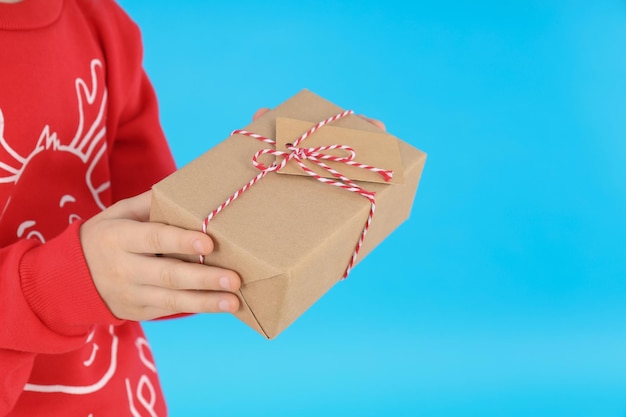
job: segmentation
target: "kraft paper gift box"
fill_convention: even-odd
[[[204,263],[236,270],[244,282],[238,294],[241,302],[237,317],[267,338],[276,337],[343,277],[370,213],[371,202],[362,195],[320,181],[308,175],[294,162],[290,161],[281,172],[270,172],[243,193],[208,222],[206,231],[215,241],[215,251],[204,258]],[[261,149],[282,149],[315,124],[341,112],[341,108],[307,90],[303,90],[243,129],[276,140],[275,146],[241,134],[234,134],[198,158],[154,186],[151,220],[200,231],[205,218],[260,172],[252,163],[253,156]],[[408,218],[426,158],[426,154],[376,127],[358,116],[350,115],[324,126],[300,143],[300,148],[336,144],[351,145],[356,153],[355,161],[393,171],[393,179],[387,182],[377,173],[336,162],[326,164],[352,179],[365,190],[375,192],[375,213],[357,258],[357,263]],[[283,158],[264,154],[259,161],[269,167],[275,158],[277,163]],[[328,175],[309,161],[304,162],[318,174]],[[327,153],[341,156],[335,150]]]

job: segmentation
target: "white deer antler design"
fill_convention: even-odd
[[[110,182],[107,181],[97,186],[93,185],[92,174],[94,169],[106,151],[107,145],[105,139],[106,127],[104,119],[107,103],[107,89],[99,84],[98,72],[103,72],[101,60],[93,59],[90,64],[91,78],[91,89],[82,78],[75,79],[75,87],[78,105],[79,120],[76,132],[69,144],[63,144],[61,140],[48,124],[44,126],[34,149],[27,156],[22,156],[10,146],[4,135],[5,119],[0,108],[0,145],[14,160],[13,164],[0,161],[0,183],[17,183],[33,158],[42,152],[49,150],[67,152],[77,156],[84,164],[88,164],[85,180],[95,202],[102,209],[106,208],[100,198],[100,194],[110,187]],[[95,116],[87,121],[86,115],[88,109],[92,109],[89,115],[95,112]],[[100,88],[104,89],[102,94],[98,94]],[[101,75],[100,80],[105,79]]]

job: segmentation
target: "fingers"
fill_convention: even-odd
[[[235,312],[239,307],[239,300],[236,295],[229,293],[190,290],[186,291],[176,291],[167,289],[160,287],[150,287],[146,286],[143,290],[138,298],[137,302],[151,309],[167,311],[167,314],[186,313],[230,312]]]
[[[119,227],[115,230],[106,230],[102,233],[110,233],[114,235],[109,237],[117,241],[126,250],[133,253],[144,254],[171,254],[206,255],[213,251],[214,245],[212,239],[207,235],[201,232],[184,229],[159,223],[125,221],[122,227]]]
[[[265,114],[270,111],[270,109],[265,107],[257,110],[253,116],[252,119],[254,121],[256,120]]]
[[[147,320],[179,313],[205,313],[236,312],[240,305],[238,297],[234,294],[241,286],[241,279],[235,272],[221,268],[185,262],[177,259],[133,254],[124,261],[125,270],[121,276],[111,277],[113,281],[106,280],[105,285],[96,285],[112,313],[119,318],[134,320]]]
[[[141,268],[143,272],[142,276],[139,280],[137,284],[161,287],[173,290],[196,290],[230,292],[234,292],[238,291],[241,285],[241,278],[233,271],[217,267],[184,262],[179,260],[168,258],[155,259],[151,257],[144,258],[145,263]]]
[[[140,221],[148,221],[150,212],[152,190],[147,191],[134,197],[133,197],[122,200],[118,202],[102,213],[107,218],[125,218]]]
[[[240,287],[242,280],[232,271],[210,266],[188,263],[172,259],[164,258],[157,259],[152,258],[150,263],[146,262],[145,274],[139,286],[135,287],[136,293],[132,297],[135,304],[141,306],[142,311],[138,313],[144,320],[179,313],[201,313],[236,312],[240,305],[238,297],[234,294]]]
[[[141,300],[144,305],[139,313],[142,317],[142,320],[148,320],[180,313],[234,313],[239,309],[240,303],[238,298],[233,294],[212,292],[196,291],[176,291],[155,287],[146,287],[142,293]]]
[[[384,131],[386,131],[386,127],[384,123],[379,120],[367,117],[363,115],[359,115],[359,117],[360,117],[372,124],[380,129]]]
[[[113,245],[118,245],[129,252],[143,254],[174,254],[205,255],[212,252],[214,246],[211,237],[199,231],[188,230],[173,226],[166,225],[161,223],[149,222],[149,217],[151,201],[151,190],[134,197],[122,200],[96,216],[95,222],[100,224],[99,220],[105,220],[116,227],[99,227],[97,232],[101,238]]]

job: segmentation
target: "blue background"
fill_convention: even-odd
[[[429,154],[411,217],[355,269],[347,281],[340,283],[275,340],[269,342],[230,315],[207,315],[146,325],[172,416],[212,415],[359,416],[626,416],[626,191],[626,1],[346,1],[311,0],[294,2],[126,1],[120,2],[144,31],[145,65],[159,96],[164,127],[179,165],[185,164],[226,137],[232,129],[245,126],[257,107],[275,106],[305,87],[342,106],[385,121],[388,131]]]

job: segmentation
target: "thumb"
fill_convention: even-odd
[[[143,222],[149,221],[152,196],[152,191],[150,190],[136,196],[119,201],[102,213],[107,218],[119,218],[130,219]]]

